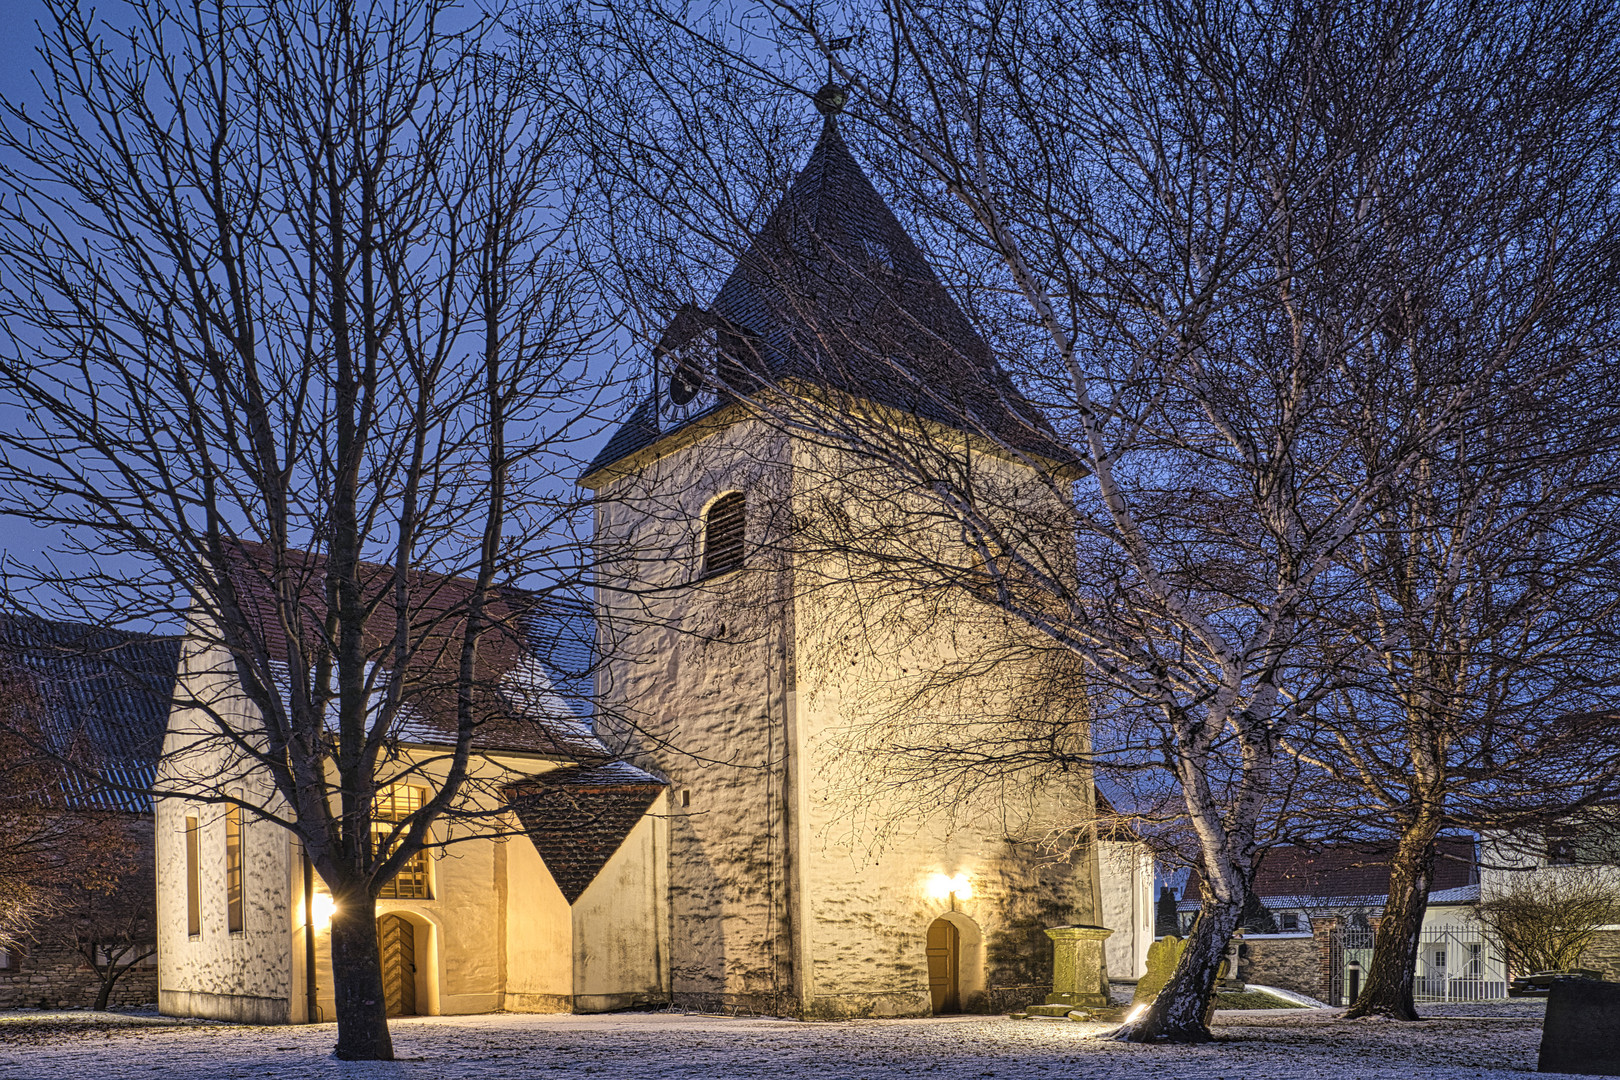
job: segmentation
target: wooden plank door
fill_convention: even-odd
[[[929,986],[934,1014],[960,1012],[960,933],[954,925],[945,919],[936,919],[928,929],[927,951],[929,974]]]
[[[383,915],[377,922],[387,1016],[416,1015],[416,988],[414,948],[414,926],[400,915]]]

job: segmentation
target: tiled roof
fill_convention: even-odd
[[[592,730],[590,696],[594,664],[594,622],[587,607],[504,587],[493,595],[486,615],[496,624],[480,637],[473,690],[474,714],[478,729],[472,744],[481,750],[535,753],[572,759],[600,760],[609,754]],[[412,570],[408,584],[410,653],[407,698],[402,704],[391,736],[405,742],[453,745],[457,737],[457,690],[461,637],[474,584],[470,579]],[[291,664],[294,650],[275,611],[271,551],[265,546],[245,543],[235,549],[229,572],[248,618],[258,629],[273,664]],[[365,648],[378,664],[387,668],[396,618],[390,568],[363,562],[360,575],[365,601],[375,604],[367,629]],[[302,602],[302,635],[307,643],[318,642],[325,601],[324,557],[296,551],[286,554],[284,569]]]
[[[796,379],[845,392],[953,428],[987,436],[1014,449],[1061,460],[1073,457],[1052,435],[1046,420],[1017,390],[847,148],[834,119],[830,116],[806,165],[721,288],[711,311],[748,338],[756,354],[746,362],[770,382]],[[654,442],[676,428],[660,429],[652,400],[642,403],[584,471],[587,476]]]
[[[55,794],[67,807],[151,812],[149,790],[161,751],[176,675],[181,639],[30,618],[0,618],[0,682],[14,721],[20,721],[46,752],[73,765],[62,766]]]
[[[595,766],[566,766],[511,786],[506,790],[528,836],[569,903],[576,902],[666,786],[663,781],[627,763],[617,761]]]
[[[1383,905],[1388,895],[1393,844],[1342,844],[1317,848],[1279,847],[1266,853],[1252,890],[1269,908],[1288,900],[1284,906],[1309,906],[1313,904],[1334,904]],[[1462,888],[1477,882],[1473,839],[1464,837],[1442,837],[1438,842],[1431,893]],[[1195,901],[1200,897],[1200,876],[1190,873],[1182,892],[1182,901]]]

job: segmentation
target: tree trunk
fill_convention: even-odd
[[[100,983],[93,1009],[97,1011],[106,1011],[109,1005],[110,995],[119,973],[110,971],[102,974]]]
[[[342,1060],[392,1060],[394,1056],[388,1024],[375,917],[375,900],[364,890],[356,890],[339,897],[333,890],[336,903],[331,930],[332,969],[338,1037],[335,1056]]]
[[[1374,1016],[1411,1021],[1418,1019],[1413,998],[1413,983],[1423,920],[1432,883],[1437,834],[1440,827],[1440,815],[1421,815],[1403,831],[1392,859],[1388,900],[1374,938],[1374,951],[1365,986],[1344,1017],[1355,1018]]]
[[[1241,901],[1222,901],[1206,898],[1180,959],[1171,978],[1140,1019],[1119,1029],[1114,1037],[1122,1041],[1150,1043],[1193,1043],[1210,1041],[1213,1037],[1205,1021],[1220,966],[1241,913]]]

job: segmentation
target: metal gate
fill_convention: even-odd
[[[1461,924],[1422,931],[1414,975],[1414,1000],[1419,1003],[1468,1002],[1505,999],[1507,995],[1505,964],[1477,924]],[[1374,930],[1364,927],[1335,927],[1329,939],[1329,1002],[1348,1006],[1359,994],[1372,961]]]

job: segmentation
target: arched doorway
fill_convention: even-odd
[[[377,929],[382,971],[384,994],[388,1016],[416,1015],[416,984],[415,929],[409,920],[397,914],[386,914],[377,919]]]
[[[961,934],[957,927],[945,918],[938,918],[928,927],[927,948],[929,983],[933,1013],[938,1014],[957,1013],[961,1011]]]

